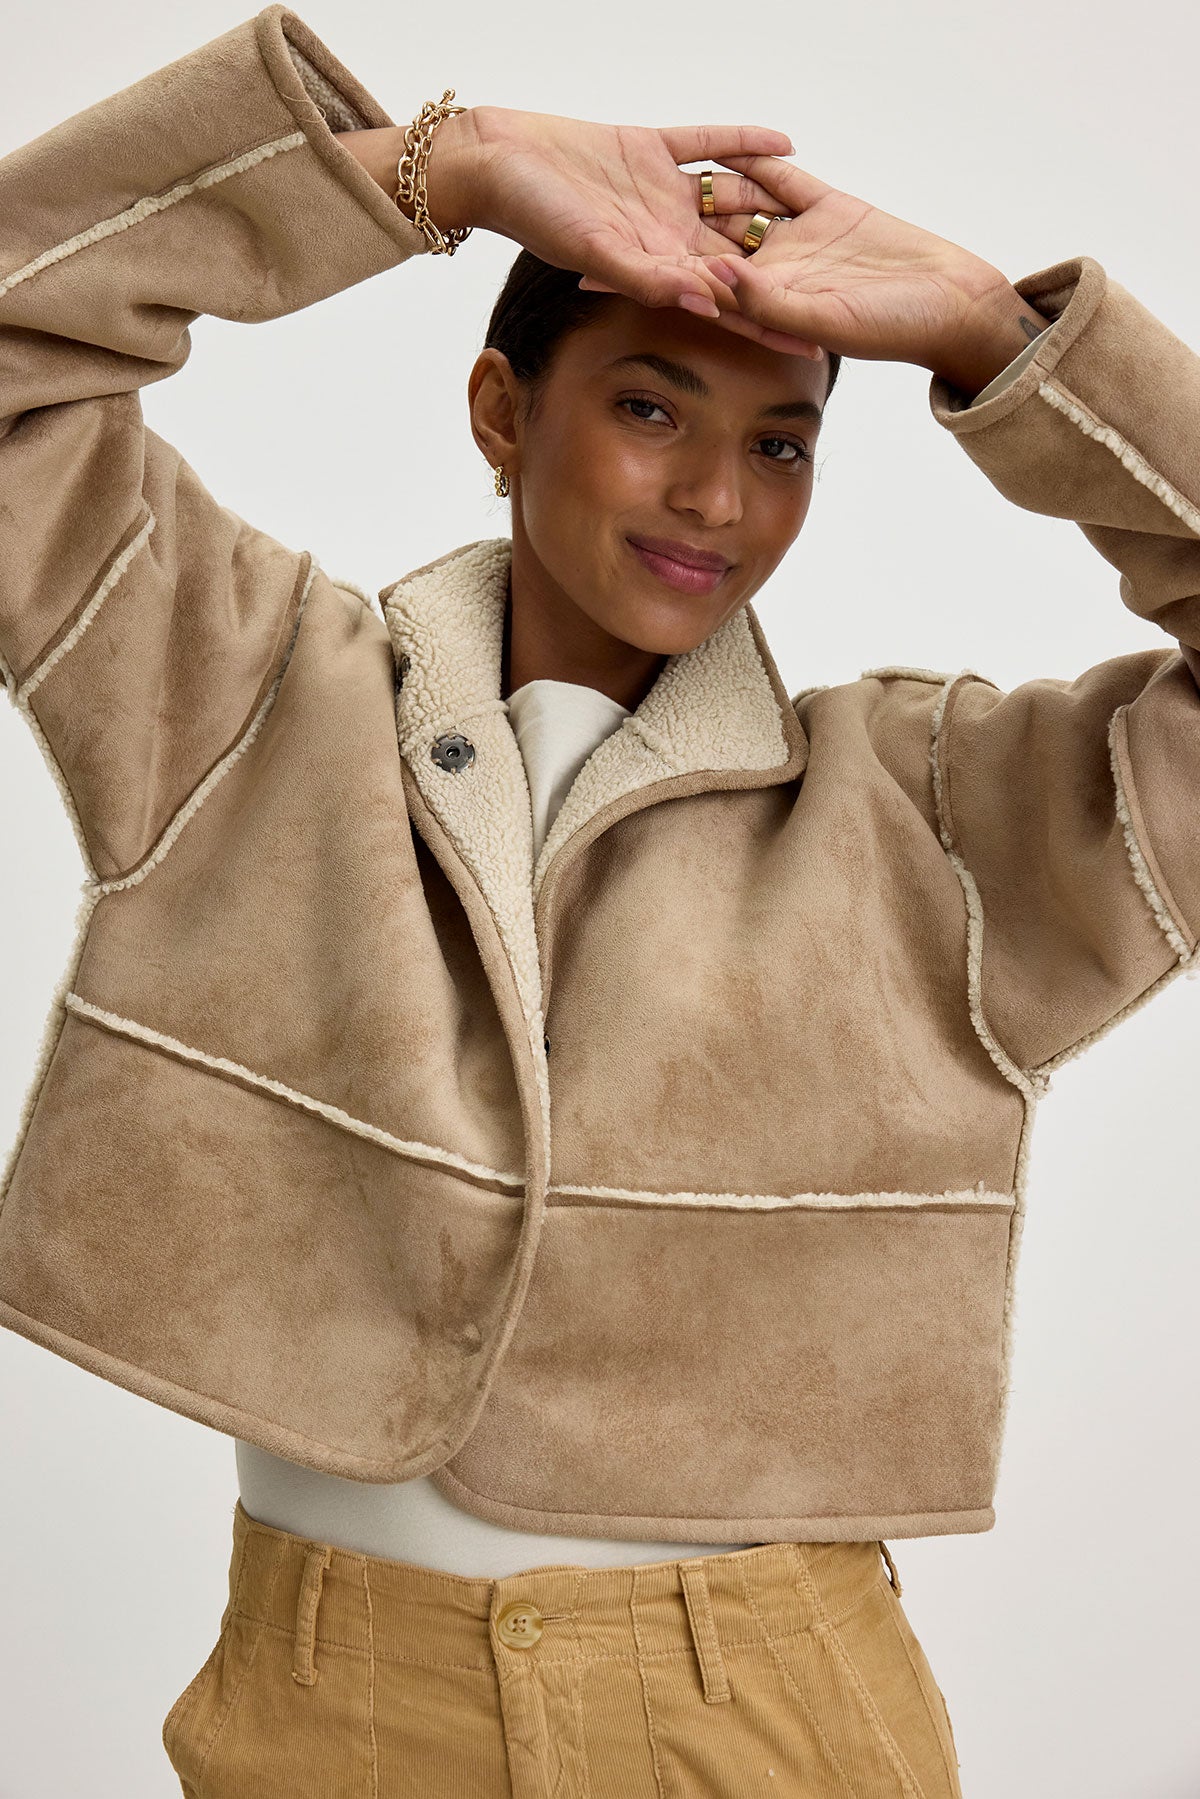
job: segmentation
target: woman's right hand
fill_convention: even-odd
[[[434,132],[427,171],[428,213],[442,230],[469,224],[503,234],[554,266],[580,271],[592,288],[618,292],[647,307],[680,305],[717,320],[722,317],[705,257],[742,255],[715,226],[722,215],[780,209],[777,200],[756,182],[736,172],[714,172],[715,219],[705,220],[700,211],[698,174],[684,174],[679,164],[703,160],[715,164],[730,156],[791,154],[786,134],[751,126],[707,126],[658,129],[589,123],[562,117],[484,106],[449,115]],[[793,347],[810,353],[817,347],[797,337]],[[781,333],[768,334],[778,348]],[[738,321],[743,336],[750,321]]]

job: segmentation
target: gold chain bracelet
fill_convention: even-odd
[[[465,111],[464,106],[452,105],[455,89],[449,88],[444,93],[441,102],[427,101],[405,132],[405,149],[397,164],[397,190],[393,197],[398,207],[403,203],[413,207],[413,223],[423,231],[434,253],[453,255],[456,249],[470,234],[473,227],[454,227],[443,233],[429,216],[427,205],[427,165],[434,132],[448,115]]]

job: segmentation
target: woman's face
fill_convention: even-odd
[[[548,608],[562,614],[565,599],[613,638],[652,654],[678,654],[701,643],[762,586],[802,527],[811,499],[814,455],[829,372],[827,356],[816,360],[775,352],[679,310],[646,308],[617,296],[558,345],[531,412],[504,356],[485,350],[471,381],[476,437],[494,462],[503,461],[512,485],[514,584],[542,593]]]

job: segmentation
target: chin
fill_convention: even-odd
[[[731,605],[727,600],[718,607],[706,602],[676,597],[667,601],[651,602],[628,609],[618,624],[614,624],[614,633],[636,648],[650,654],[677,655],[692,650],[710,636],[737,610],[740,600]]]

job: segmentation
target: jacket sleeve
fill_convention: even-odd
[[[967,895],[972,1010],[976,1027],[999,1066],[1019,1084],[1043,1077],[1194,958],[1200,929],[1200,426],[1200,358],[1092,259],[1080,256],[1022,279],[1014,286],[1054,322],[1035,341],[1015,378],[973,404],[937,376],[930,385],[930,410],[1004,496],[1029,510],[1074,521],[1119,576],[1119,598],[1136,614],[1162,627],[1163,645],[1105,661],[1072,680],[1036,679],[1005,692],[973,673],[949,680],[939,695],[932,720],[932,775],[939,831]]]
[[[40,743],[73,822],[90,878],[115,879],[142,860],[210,769],[236,744],[284,666],[314,564],[219,505],[178,453],[144,424],[138,389],[179,369],[190,354],[189,324],[201,313],[252,323],[284,316],[424,251],[426,243],[333,133],[394,122],[297,16],[275,5],[65,122],[0,160],[0,676]]]

